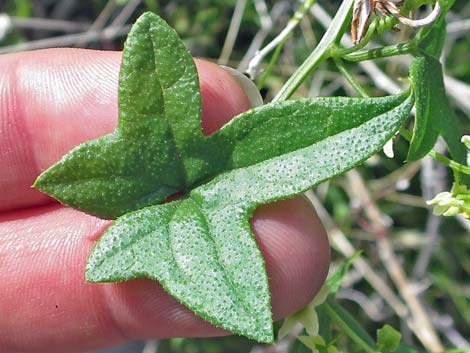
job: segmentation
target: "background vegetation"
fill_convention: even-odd
[[[415,318],[429,323],[444,347],[470,349],[470,222],[461,217],[447,218],[433,216],[425,202],[440,192],[449,190],[451,180],[445,167],[428,158],[416,163],[404,164],[408,145],[405,141],[397,140],[394,147],[396,157],[391,159],[380,153],[359,168],[320,186],[308,195],[315,204],[328,230],[333,249],[332,270],[359,249],[362,253],[344,279],[337,297],[372,336],[385,322],[400,330],[405,343],[424,349],[407,322]],[[65,46],[112,50],[120,50],[125,36],[134,20],[145,10],[157,12],[177,30],[194,55],[244,70],[254,55],[283,29],[299,5],[300,1],[230,0],[159,1],[145,0],[118,1],[114,0],[2,0],[0,4],[0,53]],[[457,0],[448,18],[448,34],[442,59],[446,68],[446,82],[448,93],[466,131],[470,131],[470,3],[466,0]],[[315,46],[325,29],[325,22],[335,11],[340,1],[319,1],[305,17],[286,43],[268,74],[261,74],[256,80],[266,100],[270,100]],[[185,352],[189,353],[272,352],[310,352],[296,337],[302,329],[296,326],[292,333],[275,346],[262,346],[237,337],[214,339],[180,339],[140,342],[121,348],[120,352]],[[377,96],[392,93],[408,85],[404,80],[412,57],[398,56],[378,61],[347,65],[357,80],[367,88],[369,94]],[[327,61],[321,65],[297,92],[296,96],[358,95],[331,62]],[[397,43],[415,34],[413,30],[404,28],[398,33],[390,31],[374,37],[373,42],[383,45]],[[345,352],[361,351],[345,336],[340,334],[336,345]],[[271,55],[262,62],[261,68],[267,68]],[[435,149],[445,151],[445,145],[439,141]]]

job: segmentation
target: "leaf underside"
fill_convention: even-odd
[[[274,103],[240,114],[213,135],[203,136],[200,122],[201,103],[197,74],[192,58],[174,31],[158,16],[147,12],[136,22],[126,42],[121,69],[119,91],[119,122],[116,131],[99,139],[87,142],[75,148],[37,179],[35,186],[63,203],[103,218],[118,218],[101,237],[89,257],[86,268],[86,280],[92,282],[122,281],[143,277],[159,281],[168,293],[201,317],[220,327],[262,342],[273,342],[269,286],[264,262],[248,221],[257,206],[292,197],[330,178],[349,170],[375,153],[394,135],[408,115],[413,104],[413,98],[407,94],[378,98],[315,98]],[[161,204],[169,196],[178,192],[185,196],[182,200]]]

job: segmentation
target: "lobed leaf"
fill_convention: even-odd
[[[147,13],[140,17],[130,32],[124,48],[119,83],[119,116],[118,127],[114,132],[99,139],[83,143],[68,153],[58,162],[39,176],[34,186],[65,204],[103,218],[113,219],[128,212],[163,202],[169,196],[176,193],[186,193],[196,186],[225,171],[246,166],[305,147],[328,136],[348,129],[388,110],[404,97],[398,96],[361,100],[339,97],[301,100],[270,104],[241,114],[212,136],[203,136],[200,115],[201,107],[197,73],[191,56],[175,32],[158,15]]]
[[[64,203],[104,218],[118,218],[97,243],[87,262],[86,277],[89,282],[123,281],[142,276],[159,281],[168,292],[194,312],[217,326],[263,342],[273,342],[269,287],[264,262],[249,225],[249,220],[256,207],[269,202],[292,197],[359,164],[378,151],[397,131],[412,109],[413,97],[408,93],[381,98],[317,98],[273,103],[241,114],[213,135],[203,136],[200,124],[200,96],[196,71],[191,57],[174,31],[158,16],[147,12],[137,21],[126,42],[121,69],[119,91],[119,122],[116,131],[99,139],[87,142],[75,148],[37,179],[35,186]],[[170,195],[177,192],[185,193],[186,199],[160,205]]]
[[[116,131],[99,139],[83,143],[64,156],[61,160],[39,176],[34,185],[63,203],[103,218],[114,218],[127,212],[164,201],[166,197],[183,189],[187,182],[186,165],[190,163],[190,157],[181,152],[186,150],[202,136],[199,113],[201,108],[197,74],[192,58],[175,32],[161,18],[151,13],[146,13],[137,20],[126,41],[120,73],[118,102],[119,112],[119,122]]]
[[[178,300],[206,320],[223,328],[263,342],[273,342],[269,289],[263,261],[250,228],[249,220],[254,210],[258,205],[294,196],[329,178],[342,173],[368,158],[382,147],[394,134],[408,115],[413,103],[412,98],[402,96],[396,103],[395,107],[353,128],[325,138],[309,146],[251,166],[234,170],[221,175],[192,191],[189,198],[167,204],[145,208],[119,218],[101,237],[89,258],[86,271],[87,280],[94,282],[126,280],[137,277],[146,277],[160,281],[165,289]]]

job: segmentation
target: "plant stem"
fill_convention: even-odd
[[[377,353],[376,349],[371,346],[355,332],[355,330],[348,325],[348,324],[334,308],[332,304],[324,303],[322,306],[324,307],[325,311],[332,321],[336,323],[342,330],[345,333],[359,346],[361,347],[364,352],[371,353]]]
[[[357,62],[369,60],[406,54],[410,54],[414,53],[417,49],[416,44],[412,42],[408,42],[373,49],[365,50],[361,50],[342,56],[342,59],[353,62]]]
[[[353,4],[354,0],[344,0],[337,12],[332,22],[319,43],[310,55],[294,73],[282,88],[273,100],[273,102],[277,101],[281,101],[289,99],[311,72],[324,60],[329,56],[329,52],[335,40],[342,32],[344,24],[348,18],[350,10]]]
[[[364,98],[368,98],[369,96],[365,90],[353,76],[342,60],[339,58],[333,58],[335,63],[338,68],[340,72],[347,80],[356,91]]]
[[[282,49],[284,46],[289,36],[287,36],[287,37],[283,39],[284,40],[280,42],[276,48],[268,65],[262,74],[257,83],[257,86],[259,90],[263,87],[266,80],[271,72],[281,53]]]
[[[438,161],[444,164],[449,167],[453,170],[467,175],[470,175],[470,167],[461,164],[452,160],[440,153],[433,150],[431,150],[428,154],[429,156]],[[409,131],[404,128],[400,128],[400,134],[401,134],[403,138],[409,142],[411,141],[412,135]]]
[[[364,37],[358,44],[351,47],[345,48],[338,46],[334,48],[332,48],[331,53],[332,57],[342,57],[346,55],[357,51],[364,48],[370,41],[372,37],[376,30],[377,25],[375,21],[369,26],[369,27]]]
[[[432,150],[427,154],[436,160],[446,165],[451,168],[451,169],[464,174],[469,175],[470,175],[470,167],[465,166],[448,158],[445,156],[433,150]]]
[[[272,41],[256,54],[254,58],[250,61],[248,66],[247,73],[253,78],[255,77],[258,70],[258,67],[263,58],[280,45],[282,46],[291,34],[292,32],[302,20],[306,14],[316,1],[317,0],[304,0],[299,9],[295,12],[293,16],[289,21],[287,25],[278,36],[272,40]]]

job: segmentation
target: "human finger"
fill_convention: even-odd
[[[122,53],[75,49],[51,49],[0,56],[0,166],[0,211],[20,208],[43,204],[50,201],[49,197],[30,187],[38,174],[49,167],[58,160],[69,150],[80,143],[101,136],[114,130],[117,124],[117,94],[119,67]],[[249,101],[239,83],[229,74],[217,65],[201,60],[196,60],[200,81],[202,100],[202,123],[205,134],[211,133],[220,127],[232,117],[250,108]]]
[[[2,296],[0,298],[0,351],[13,353],[52,352],[80,352],[120,343],[132,339],[176,337],[196,337],[220,335],[225,333],[194,315],[164,292],[158,283],[142,279],[119,283],[87,284],[84,280],[85,260],[95,241],[110,223],[56,204],[38,208],[9,212],[0,217],[0,279]],[[309,302],[323,282],[327,272],[329,260],[328,244],[324,230],[311,207],[301,197],[261,207],[256,211],[252,221],[252,226],[267,266],[274,316],[279,318],[295,312]]]

